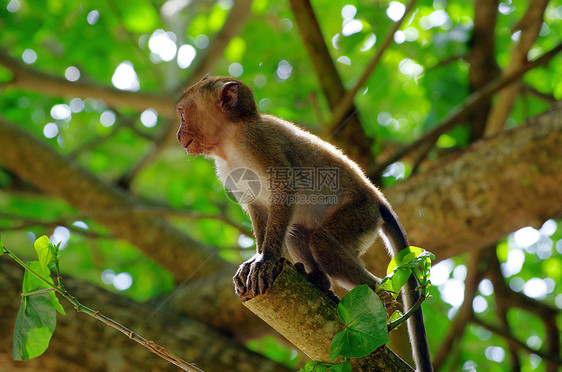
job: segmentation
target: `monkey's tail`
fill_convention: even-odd
[[[433,372],[426,334],[421,305],[408,320],[408,328],[415,362],[417,371],[422,372]],[[391,247],[395,254],[409,246],[405,231],[397,216],[390,206],[381,203],[379,206],[379,212],[383,221],[381,228]],[[412,274],[403,290],[403,299],[406,309],[410,309],[420,298],[419,291],[414,289],[419,285]]]

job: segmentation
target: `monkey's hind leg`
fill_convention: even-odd
[[[374,240],[377,235],[379,216],[376,210],[368,200],[358,200],[347,204],[330,215],[315,229],[311,237],[310,248],[315,261],[321,269],[325,273],[340,286],[350,290],[361,284],[367,284],[376,292],[379,280],[365,268],[359,256]]]
[[[331,281],[326,273],[322,271],[316,262],[310,250],[310,241],[313,230],[300,225],[293,225],[287,235],[285,242],[290,255],[295,263],[295,268],[305,276],[309,282],[313,284],[327,295],[334,303],[339,303],[339,299],[331,290]]]

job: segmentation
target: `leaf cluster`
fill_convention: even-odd
[[[339,317],[346,327],[334,336],[330,351],[330,360],[335,363],[340,357],[340,363],[336,364],[324,363],[315,361],[307,363],[301,371],[351,371],[351,366],[347,360],[349,358],[359,358],[369,355],[378,348],[389,342],[389,330],[395,328],[406,320],[412,312],[403,317],[397,311],[390,317],[390,323],[387,323],[387,314],[381,298],[368,286],[364,284],[356,287],[344,296],[338,305],[338,313]],[[418,247],[408,247],[394,256],[387,268],[387,275],[382,281],[379,291],[390,291],[395,298],[412,274],[419,281],[423,300],[427,295],[430,284],[429,276],[431,264],[431,260],[436,258],[433,254]]]

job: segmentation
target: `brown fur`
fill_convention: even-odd
[[[236,289],[241,297],[248,299],[265,292],[280,270],[280,261],[286,247],[293,260],[304,267],[307,277],[322,290],[329,291],[332,281],[348,289],[366,283],[376,291],[378,279],[365,269],[359,257],[373,242],[377,235],[382,234],[390,250],[395,252],[408,246],[404,231],[391,207],[382,194],[365,176],[361,169],[337,148],[293,124],[273,116],[258,114],[252,90],[239,79],[218,76],[205,78],[185,91],[176,106],[181,122],[178,132],[178,139],[187,152],[196,155],[202,154],[215,160],[218,175],[224,184],[230,172],[239,168],[250,170],[260,179],[261,191],[254,199],[240,205],[249,213],[255,231],[257,254],[241,265],[234,279]],[[311,190],[286,187],[276,170],[325,169],[337,170],[338,188],[324,186]],[[427,359],[420,370],[431,370],[420,307],[416,317],[418,334],[413,338],[426,348],[417,359]],[[410,284],[410,291],[415,294],[415,279]],[[409,306],[417,299],[413,294],[408,301]],[[306,203],[301,203],[298,198],[308,198]],[[289,203],[283,196],[297,200]],[[323,197],[324,202],[310,203]]]

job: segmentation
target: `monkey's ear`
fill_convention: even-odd
[[[238,99],[238,93],[239,87],[237,82],[226,82],[221,89],[219,97],[219,102],[221,110],[224,112],[231,110],[237,105]]]

